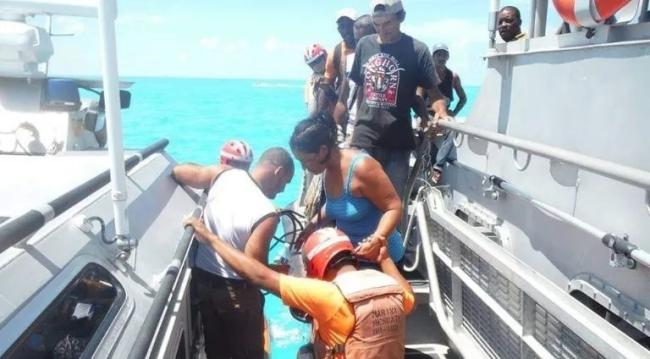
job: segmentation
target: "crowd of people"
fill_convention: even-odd
[[[202,320],[207,358],[264,358],[263,289],[281,297],[285,304],[308,314],[313,320],[313,339],[309,351],[314,358],[404,358],[405,318],[414,308],[414,293],[398,269],[404,255],[403,239],[397,230],[403,211],[401,199],[409,171],[409,158],[416,145],[411,112],[420,118],[418,125],[423,132],[435,133],[435,121],[457,115],[468,101],[459,76],[446,66],[451,53],[445,44],[435,44],[431,52],[425,44],[401,31],[406,14],[401,0],[371,0],[370,14],[359,16],[354,9],[343,9],[337,13],[336,24],[342,41],[329,51],[319,44],[309,45],[303,57],[313,72],[306,83],[305,96],[309,117],[297,123],[289,140],[290,152],[280,147],[266,149],[249,172],[253,159],[252,149],[242,140],[227,141],[220,154],[220,164],[212,166],[185,164],[175,166],[172,175],[181,184],[209,190],[203,218],[186,220],[185,225],[192,226],[200,243],[193,259],[193,292]],[[324,205],[309,219],[300,239],[307,278],[288,276],[286,269],[268,264],[269,245],[279,222],[279,214],[271,201],[292,180],[294,173],[292,153],[305,170],[321,178]],[[498,31],[505,42],[522,39],[520,11],[508,5],[498,15]],[[452,138],[443,132],[440,148],[432,156],[433,182],[439,181],[446,163],[454,159]],[[457,95],[458,103],[450,107]]]

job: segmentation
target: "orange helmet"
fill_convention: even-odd
[[[336,256],[344,252],[352,253],[354,249],[352,244],[347,236],[342,232],[334,228],[324,228],[316,231],[308,237],[302,249],[304,258],[306,263],[306,271],[308,276],[314,278],[323,279],[329,264]]]
[[[228,140],[223,146],[220,152],[220,164],[229,165],[238,168],[248,170],[253,160],[253,152],[250,146],[245,142],[241,140]]]

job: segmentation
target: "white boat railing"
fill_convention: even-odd
[[[105,104],[107,135],[107,145],[109,153],[113,206],[115,222],[115,236],[119,248],[128,253],[138,244],[130,236],[127,212],[127,193],[125,169],[122,163],[123,153],[122,125],[117,54],[115,32],[115,21],[117,17],[117,5],[116,0],[99,0],[98,6],[99,37],[102,68],[103,87],[105,95]]]

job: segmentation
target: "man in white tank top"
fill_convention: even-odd
[[[271,148],[264,152],[250,174],[242,170],[219,166],[217,172],[212,168],[193,165],[181,165],[176,167],[173,172],[177,182],[190,185],[199,182],[190,178],[202,178],[210,176],[212,180],[203,220],[206,226],[222,240],[262,263],[267,263],[269,243],[274,234],[279,221],[275,207],[271,201],[292,179],[294,170],[293,161],[288,152],[281,148]],[[203,324],[207,358],[262,358],[264,354],[263,343],[264,320],[263,315],[263,298],[258,288],[249,284],[233,271],[213,249],[200,242],[194,260],[193,283]]]

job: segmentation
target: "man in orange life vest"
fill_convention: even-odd
[[[209,245],[239,274],[256,285],[280,296],[285,304],[303,311],[313,317],[315,330],[314,351],[316,358],[352,359],[361,358],[404,358],[405,317],[414,308],[414,295],[408,282],[403,278],[390,258],[385,244],[372,254],[373,258],[381,268],[382,272],[375,270],[358,270],[356,265],[355,250],[347,237],[341,232],[333,228],[320,229],[309,236],[303,247],[303,253],[309,278],[292,277],[278,273],[236,250],[208,231],[200,220],[188,219],[185,223],[194,227],[197,238]]]

